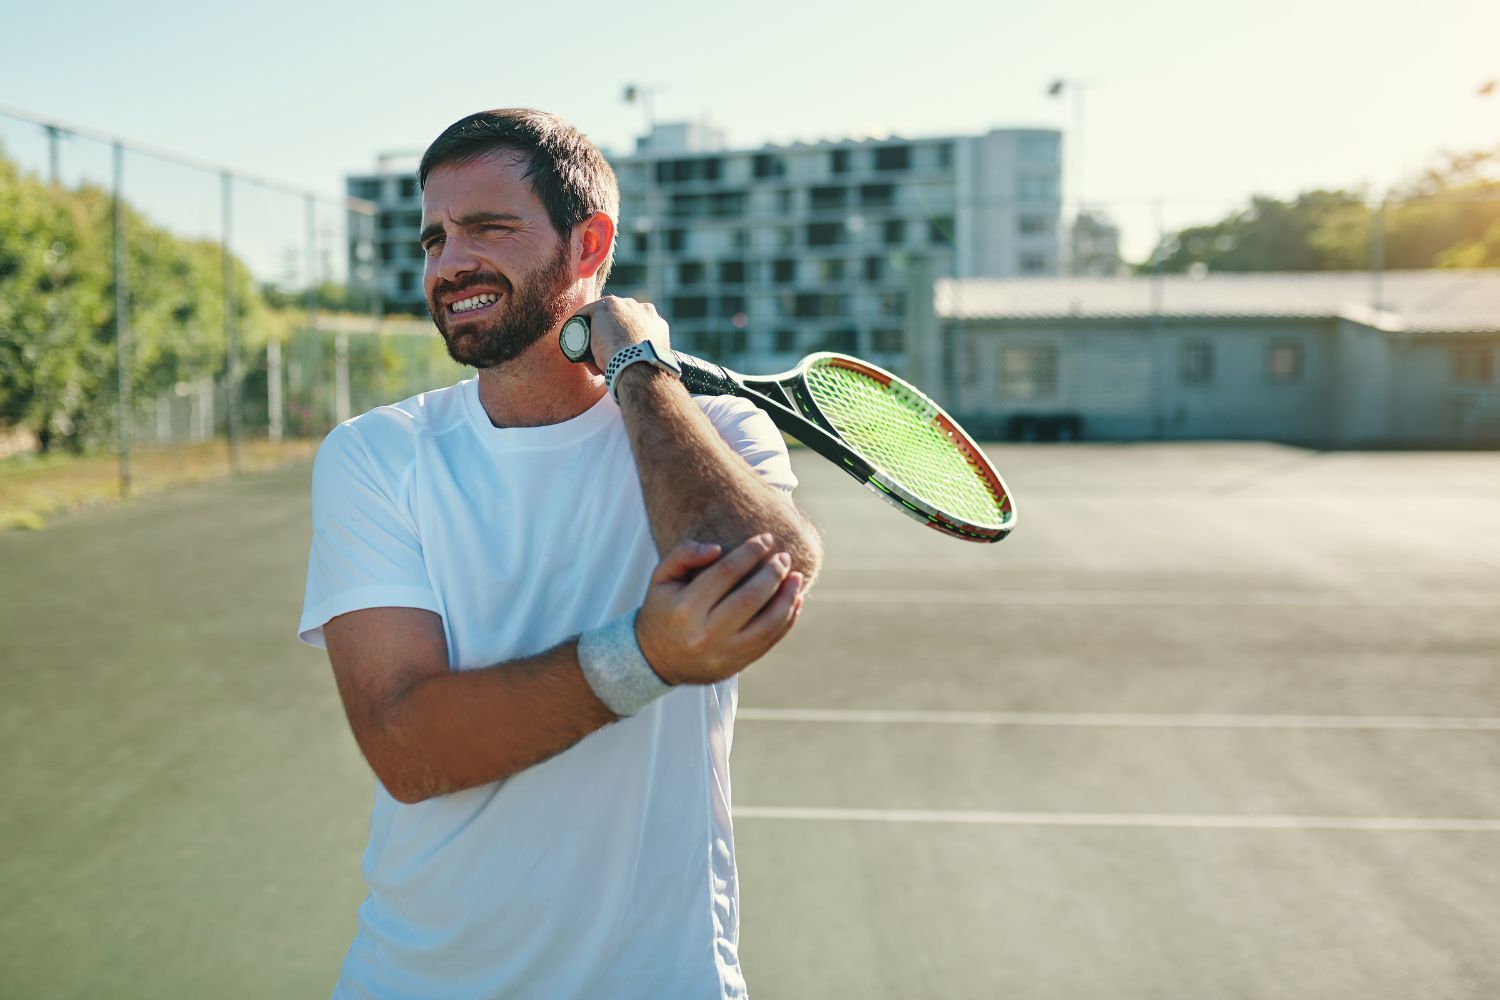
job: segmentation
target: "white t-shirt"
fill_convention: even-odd
[[[738,684],[732,679],[713,686],[681,686],[630,718],[598,730],[565,752],[503,781],[403,806],[376,781],[370,838],[361,864],[370,893],[358,913],[358,933],[343,964],[335,998],[653,997],[741,997],[745,990],[737,956],[738,898],[731,825],[728,761]],[[475,379],[369,412],[333,430],[318,453],[312,480],[313,536],[300,638],[321,647],[323,623],[350,610],[381,606],[421,607],[442,616],[452,670],[475,669],[534,654],[640,606],[657,559],[621,413],[609,395],[572,421],[536,428],[494,428],[480,405]],[[699,404],[727,442],[771,483],[789,492],[795,485],[783,442],[768,418],[746,402],[728,397],[698,397]]]

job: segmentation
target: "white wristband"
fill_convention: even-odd
[[[662,680],[641,651],[636,635],[635,624],[638,611],[632,612],[580,635],[578,643],[578,659],[586,680],[598,698],[618,716],[627,717],[638,713],[651,702],[672,690],[672,686]]]

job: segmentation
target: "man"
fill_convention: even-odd
[[[727,765],[739,671],[770,649],[793,626],[821,555],[817,536],[789,499],[795,482],[779,434],[752,406],[727,397],[691,398],[670,368],[667,325],[649,304],[600,296],[611,262],[619,205],[614,172],[585,137],[553,115],[511,108],[473,115],[448,128],[425,153],[419,171],[427,304],[453,358],[477,369],[476,378],[367,413],[333,430],[320,450],[312,479],[314,535],[300,636],[326,648],[353,734],[378,779],[363,872],[370,889],[334,997],[735,997],[745,995],[737,954],[738,910]],[[562,323],[576,313],[591,320],[594,365],[569,363],[557,345]]]

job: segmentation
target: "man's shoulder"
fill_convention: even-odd
[[[472,388],[468,380],[451,386],[422,392],[401,401],[376,407],[338,425],[328,434],[319,450],[319,464],[353,462],[372,465],[388,474],[398,475],[411,464],[423,440],[440,436],[462,426],[466,420],[464,393]]]

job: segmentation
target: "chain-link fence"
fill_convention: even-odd
[[[223,439],[234,467],[242,441],[322,436],[338,420],[457,377],[430,328],[407,320],[386,321],[374,278],[374,206],[359,199],[308,191],[10,109],[0,109],[0,451],[118,451],[122,491],[130,490],[130,456],[134,448]]]

